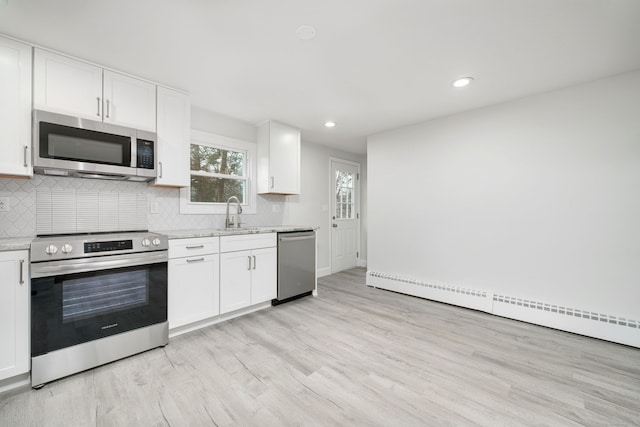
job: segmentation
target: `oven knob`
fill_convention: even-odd
[[[141,243],[143,245],[141,246],[147,247],[151,244],[150,240],[148,238],[144,238]]]
[[[154,238],[152,242],[153,245],[156,246],[160,245],[161,241],[159,238]]]
[[[46,253],[52,255],[57,253],[58,249],[55,245],[51,244],[52,245],[47,246],[45,250]]]
[[[72,247],[69,243],[65,243],[61,248],[61,251],[66,254],[72,252],[73,248]]]

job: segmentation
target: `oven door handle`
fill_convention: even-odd
[[[126,267],[160,263],[168,261],[168,255],[166,251],[150,253],[136,255],[127,254],[125,255],[117,255],[105,257],[96,257],[80,259],[55,261],[38,263],[31,263],[31,278],[37,278],[105,270]]]

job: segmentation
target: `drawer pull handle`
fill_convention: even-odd
[[[185,260],[188,262],[186,263],[199,262],[206,260],[202,257],[200,258],[193,259],[189,259]]]
[[[204,248],[204,245],[201,244],[201,245],[186,246],[186,249],[197,249]]]

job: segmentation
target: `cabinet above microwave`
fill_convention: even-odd
[[[34,48],[34,67],[33,88],[34,108],[91,120],[154,132],[156,131],[156,87],[153,83],[102,68],[98,66],[39,48]]]

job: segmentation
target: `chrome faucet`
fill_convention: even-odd
[[[240,204],[239,200],[236,196],[232,196],[227,200],[226,211],[225,228],[232,228],[235,224],[239,229],[240,225],[240,220],[239,216],[242,212],[242,208]],[[230,203],[235,200],[236,204],[236,209],[238,218],[236,223],[233,218],[230,218],[229,213]]]

